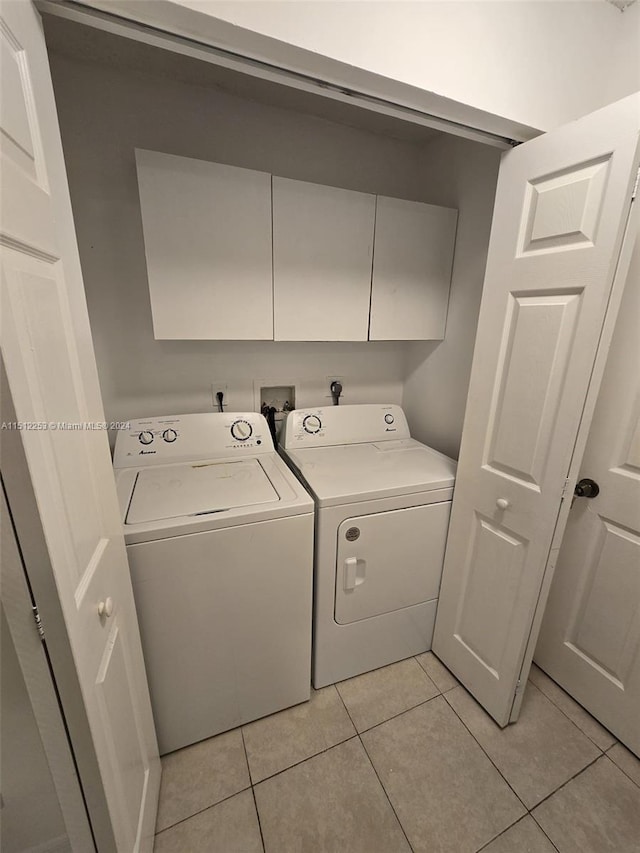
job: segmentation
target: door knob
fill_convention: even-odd
[[[587,478],[582,478],[576,485],[574,491],[574,497],[580,497],[593,498],[597,496],[600,490],[598,485],[594,480]]]
[[[100,617],[105,616],[108,618],[112,615],[113,609],[113,602],[111,597],[107,597],[105,601],[100,601],[98,605],[98,613]]]
[[[506,510],[509,506],[510,505],[508,500],[504,498],[498,498],[496,501],[496,506],[501,510]]]

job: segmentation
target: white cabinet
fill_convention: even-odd
[[[146,150],[135,150],[154,335],[156,339],[272,340],[281,341],[347,341],[440,339],[444,337],[457,214],[455,210],[273,176],[266,173]]]
[[[136,157],[154,334],[156,339],[273,339],[271,200],[271,175],[265,173],[145,150],[136,150]]]
[[[281,341],[366,341],[368,337],[370,290],[375,213],[375,196],[368,194],[282,178],[273,176],[273,185],[274,338]]]
[[[458,211],[443,207],[378,196],[376,215],[369,340],[436,340],[444,337]]]

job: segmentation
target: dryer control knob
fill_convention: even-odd
[[[173,429],[170,428],[165,430],[162,434],[164,441],[170,443],[174,442],[177,438],[177,432]]]
[[[139,435],[139,439],[140,443],[144,445],[148,445],[152,443],[154,439],[154,434],[150,431],[142,431]]]
[[[231,427],[231,433],[233,438],[239,441],[245,441],[250,438],[253,432],[253,428],[249,422],[245,420],[236,420]]]
[[[393,424],[394,422],[394,417],[391,413],[387,413],[384,417],[385,422],[389,425]]]
[[[306,432],[311,434],[315,434],[319,432],[322,427],[321,419],[316,415],[307,415],[303,420],[303,427]]]

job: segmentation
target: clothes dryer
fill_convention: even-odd
[[[315,497],[316,519],[314,602],[313,685],[318,688],[423,652],[431,647],[456,470],[455,461],[411,438],[404,411],[396,405],[349,405],[291,411],[286,420],[280,451]]]

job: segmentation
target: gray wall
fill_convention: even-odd
[[[51,64],[93,335],[107,420],[213,409],[211,383],[226,383],[229,409],[256,408],[254,385],[296,385],[296,405],[329,405],[327,376],[334,373],[344,378],[344,402],[403,402],[415,436],[454,456],[458,451],[482,281],[499,153],[495,149],[444,135],[427,144],[402,141],[313,116],[233,96],[216,89],[137,70],[116,70],[106,64],[61,54],[51,51]],[[261,170],[289,177],[461,208],[446,341],[439,343],[307,343],[160,341],[153,339],[134,156],[135,147],[139,147]]]
[[[327,375],[334,372],[344,377],[344,402],[401,401],[405,345],[390,343],[306,343],[157,341],[153,338],[133,148],[139,147],[256,169],[298,179],[409,198],[419,198],[420,147],[311,116],[242,99],[209,88],[131,72],[119,72],[99,64],[80,61],[52,53],[51,63],[89,310],[107,419],[123,419],[143,415],[212,409],[212,381],[227,381],[229,408],[241,410],[254,407],[253,379],[267,380],[268,384],[297,384],[297,405],[329,404]]]
[[[445,337],[443,342],[413,342],[407,346],[403,403],[414,437],[453,457],[458,457],[485,268],[500,154],[497,149],[456,138],[444,138],[431,145],[424,154],[422,180],[429,189],[433,203],[458,208],[459,212],[451,290]]]

